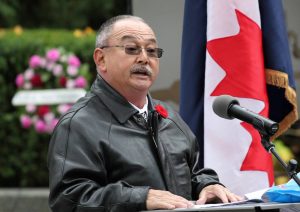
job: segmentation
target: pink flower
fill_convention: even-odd
[[[60,53],[58,49],[53,49],[49,50],[46,54],[46,58],[51,61],[54,62],[58,60],[60,56]]]
[[[35,128],[36,132],[41,133],[43,133],[47,131],[47,127],[45,122],[40,119],[38,119],[35,124]]]
[[[74,88],[75,86],[75,84],[74,80],[68,79],[66,83],[66,88]]]
[[[58,76],[62,75],[63,71],[63,69],[62,65],[58,64],[54,66],[53,70],[53,74],[54,76]]]
[[[36,111],[36,106],[32,104],[28,104],[27,106],[26,104],[26,110],[28,113],[32,113]]]
[[[36,68],[40,66],[42,61],[41,62],[41,57],[37,55],[33,55],[30,59],[29,62],[29,66],[32,68]]]
[[[74,66],[68,66],[67,69],[67,73],[71,76],[76,76],[78,73],[78,68]]]
[[[34,72],[33,69],[27,69],[24,73],[24,78],[27,80],[32,80],[30,79],[34,76]]]
[[[32,88],[32,84],[30,82],[26,82],[24,85],[24,89],[27,89],[28,90]]]
[[[56,118],[52,120],[52,126],[54,127],[58,124],[59,120],[60,119]]]
[[[43,118],[44,118],[45,122],[48,124],[52,122],[52,121],[55,117],[54,113],[53,112],[49,112],[45,114]]]
[[[79,88],[83,88],[86,87],[87,83],[86,79],[82,76],[80,76],[76,78],[75,81],[75,87]]]
[[[75,67],[79,67],[81,64],[80,60],[78,59],[79,58],[73,55],[72,55],[70,56],[69,56],[68,60],[68,64]]]
[[[21,115],[20,120],[22,127],[26,129],[30,127],[32,125],[32,121],[30,117],[27,115]]]
[[[60,104],[57,109],[57,111],[61,114],[63,114],[67,112],[71,107],[71,105],[69,104]]]
[[[45,68],[47,64],[47,62],[45,58],[41,58],[40,65],[41,68]]]
[[[56,126],[59,121],[59,119],[55,118],[55,120],[54,118],[48,126],[48,132],[51,133],[52,133],[52,132]]]
[[[15,82],[18,88],[22,87],[23,86],[25,81],[24,82],[24,78],[23,74],[18,74],[16,78]]]
[[[52,71],[53,67],[54,69],[55,63],[50,61],[51,62],[49,62],[45,64],[45,68],[49,71]]]

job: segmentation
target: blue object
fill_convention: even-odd
[[[298,184],[292,179],[287,183],[282,185],[274,186],[272,187],[263,194],[262,199],[265,201],[274,202],[289,203],[293,203],[300,202],[300,188]],[[300,173],[298,173],[297,176],[300,177]]]

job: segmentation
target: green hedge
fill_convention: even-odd
[[[79,57],[82,62],[89,64],[89,69],[93,77],[96,73],[92,56],[94,48],[95,33],[92,32],[76,38],[73,31],[59,30],[49,30],[45,29],[37,30],[24,30],[19,36],[12,30],[0,30],[0,97],[0,154],[0,187],[31,187],[48,186],[48,173],[46,163],[47,158],[48,144],[50,139],[50,135],[42,135],[32,131],[28,131],[21,128],[19,120],[19,115],[15,107],[11,105],[11,100],[17,89],[15,83],[16,74],[23,72],[28,66],[28,59],[34,54],[44,55],[46,48],[64,47],[68,51],[73,52]]]
[[[0,0],[0,27],[11,27],[18,24],[23,26],[26,28],[39,28],[43,27],[48,28],[59,28],[68,29],[81,28],[87,26],[97,29],[101,23],[110,17],[121,14],[126,14],[131,13],[131,0],[84,0],[86,1],[78,0],[66,0],[62,1],[56,0],[49,0],[45,1],[41,0]]]

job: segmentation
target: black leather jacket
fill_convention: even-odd
[[[217,174],[211,169],[199,169],[197,165],[198,157],[198,151],[195,137],[177,113],[165,104],[152,99],[148,95],[149,111],[153,111],[155,105],[160,104],[167,109],[169,116],[165,119],[154,113],[149,113],[151,118],[146,122],[131,105],[101,78],[97,76],[90,92],[76,103],[69,112],[62,117],[53,134],[50,144],[48,156],[48,161],[50,185],[49,205],[54,212],[85,211],[105,211],[132,212],[146,209],[146,200],[149,188],[166,190],[189,199],[197,199],[199,193],[203,187],[212,184],[219,184]]]

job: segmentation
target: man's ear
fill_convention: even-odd
[[[96,65],[98,72],[106,72],[106,67],[104,55],[103,49],[97,48],[96,48],[93,55],[94,61]]]

